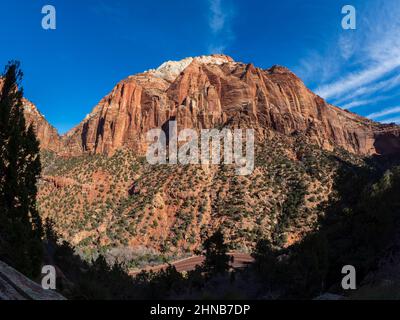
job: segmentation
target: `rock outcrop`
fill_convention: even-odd
[[[110,94],[103,98],[86,119],[63,137],[63,153],[70,155],[78,155],[85,152],[106,154],[110,155],[122,147],[131,148],[142,154],[146,149],[146,132],[153,128],[162,128],[171,120],[178,120],[178,128],[208,128],[226,126],[239,126],[244,128],[253,127],[261,140],[277,132],[289,135],[301,133],[307,136],[311,142],[329,150],[338,147],[359,155],[385,154],[400,151],[399,137],[400,128],[379,124],[329,104],[309,90],[299,78],[285,67],[277,66],[264,70],[257,68],[253,65],[235,62],[230,57],[219,55],[184,59],[180,62],[165,62],[160,68],[130,77],[117,84]]]
[[[41,114],[33,103],[25,99],[23,100],[25,120],[28,126],[32,124],[37,136],[40,143],[42,149],[56,152],[60,151],[61,144],[61,140],[59,135],[56,129],[51,125],[49,123],[42,114]]]
[[[37,137],[43,150],[47,150],[56,152],[60,151],[61,144],[61,140],[59,135],[56,129],[51,125],[49,123],[32,102],[24,98],[22,100],[24,111],[23,109],[27,127],[28,126],[33,126]],[[3,79],[0,78],[0,91],[3,85]]]
[[[0,261],[0,300],[66,300],[63,296],[56,292],[51,290],[45,290],[39,285],[26,277],[11,267],[4,263]]]
[[[378,154],[388,154],[400,151],[400,127],[380,124],[329,104],[320,97],[311,92],[298,77],[285,67],[275,66],[265,70],[256,67],[252,64],[240,63],[225,55],[211,55],[166,62],[157,69],[131,76],[117,84],[114,88],[77,127],[61,137],[32,103],[24,99],[24,110],[28,125],[33,124],[43,149],[69,156],[73,156],[89,153],[111,155],[124,146],[133,150],[142,155],[147,147],[146,134],[150,129],[167,127],[169,121],[176,120],[179,128],[193,128],[197,129],[230,126],[256,129],[258,139],[262,140],[277,133],[288,135],[302,134],[308,137],[309,141],[327,150],[340,147],[350,152],[363,156]]]

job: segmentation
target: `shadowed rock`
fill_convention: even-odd
[[[39,285],[26,277],[11,267],[4,263],[0,261],[0,300],[66,300],[63,296],[56,292],[51,290],[45,290]]]

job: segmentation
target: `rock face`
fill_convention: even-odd
[[[35,131],[38,139],[43,150],[48,150],[56,152],[60,151],[61,142],[60,137],[56,129],[48,123],[48,122],[44,117],[38,110],[35,105],[24,98],[23,102],[24,106],[24,113],[26,122],[28,126],[33,125]]]
[[[43,150],[48,150],[56,152],[60,151],[61,144],[61,140],[59,135],[56,129],[51,125],[49,123],[33,103],[28,100],[24,98],[22,102],[24,110],[24,114],[27,126],[33,125],[37,137]],[[3,85],[3,79],[0,78],[0,91]]]
[[[381,125],[329,104],[309,90],[300,79],[286,68],[278,66],[265,70],[257,68],[253,65],[236,62],[229,57],[220,55],[188,58],[178,62],[166,62],[157,69],[133,76],[122,81],[96,106],[91,114],[80,124],[63,137],[63,153],[70,155],[78,155],[85,152],[106,154],[110,155],[122,147],[129,147],[142,154],[147,146],[145,135],[148,130],[165,126],[171,120],[177,120],[179,128],[208,128],[224,126],[237,126],[256,129],[258,140],[273,136],[276,132],[291,135],[298,133],[305,134],[311,142],[327,150],[339,147],[359,155],[385,154],[400,151],[400,143],[398,138],[400,131],[399,127]]]
[[[60,154],[74,156],[86,153],[113,155],[120,148],[127,147],[143,155],[147,147],[146,134],[150,129],[167,127],[168,121],[177,120],[178,128],[193,128],[197,129],[230,126],[256,129],[258,139],[262,140],[277,133],[292,135],[299,133],[307,136],[311,142],[327,150],[339,147],[361,156],[379,154],[388,154],[400,151],[400,128],[396,126],[379,124],[329,104],[309,90],[299,78],[285,67],[277,66],[263,70],[251,64],[240,63],[225,55],[213,55],[185,59],[180,61],[169,61],[163,64],[157,69],[131,76],[117,84],[110,94],[103,98],[90,114],[76,127],[61,137],[31,102],[24,100],[24,110],[28,125],[34,124],[42,149],[53,151]]]
[[[40,286],[17,271],[6,264],[0,261],[0,300],[66,300],[63,296],[56,292],[51,290],[45,290]]]

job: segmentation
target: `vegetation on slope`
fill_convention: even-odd
[[[322,205],[332,191],[333,178],[342,158],[358,164],[360,160],[340,150],[330,153],[308,144],[301,136],[293,137],[279,136],[279,139],[269,140],[257,146],[255,171],[249,176],[237,176],[234,167],[226,165],[204,167],[198,166],[148,165],[144,159],[138,158],[129,150],[120,150],[111,157],[89,155],[73,158],[62,158],[50,153],[43,154],[44,164],[43,178],[41,182],[38,203],[42,217],[54,220],[56,227],[62,238],[72,243],[87,261],[97,257],[100,253],[106,256],[108,261],[119,261],[129,264],[133,268],[152,262],[157,263],[193,254],[212,233],[221,227],[230,250],[251,252],[259,238],[267,238],[276,245],[283,248],[298,242],[309,232],[316,228]]]

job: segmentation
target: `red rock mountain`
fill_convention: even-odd
[[[205,237],[219,228],[223,228],[230,248],[247,252],[253,248],[260,235],[285,248],[295,243],[317,227],[322,208],[335,193],[336,179],[343,162],[360,165],[362,156],[400,151],[399,127],[379,124],[329,104],[306,88],[302,81],[286,68],[278,66],[263,70],[248,64],[239,63],[226,56],[216,55],[186,59],[178,62],[166,62],[158,68],[128,78],[120,82],[77,127],[61,137],[59,153],[65,155],[95,154],[95,156],[71,157],[43,156],[43,177],[39,186],[38,206],[43,219],[51,217],[62,237],[87,254],[87,259],[96,250],[123,255],[127,262],[135,254],[161,254],[179,256],[200,249]],[[187,166],[151,165],[139,157],[146,149],[146,133],[153,128],[163,128],[172,119],[177,119],[179,128],[243,127],[255,129],[259,142],[255,146],[255,168],[250,176],[237,176],[232,166]],[[333,153],[324,151],[335,149]]]
[[[257,129],[259,140],[277,132],[289,135],[299,132],[304,134],[314,143],[328,150],[336,146],[360,155],[385,154],[400,150],[399,127],[379,124],[329,104],[309,90],[299,78],[285,67],[277,66],[264,70],[253,65],[236,62],[224,55],[213,55],[185,59],[178,62],[166,62],[157,69],[148,71],[128,78],[117,84],[110,94],[103,98],[90,114],[75,128],[63,137],[63,151],[68,154],[77,155],[83,152],[112,154],[121,147],[125,146],[142,152],[146,149],[145,134],[149,129],[163,127],[170,119],[177,119],[178,126],[188,128],[208,128],[227,125],[250,127]]]
[[[148,130],[162,127],[172,119],[176,119],[180,128],[208,128],[229,125],[255,128],[260,140],[277,132],[288,135],[299,133],[306,135],[311,142],[327,150],[331,150],[336,146],[359,155],[387,154],[400,151],[400,130],[397,126],[379,124],[357,115],[329,104],[309,90],[299,78],[285,67],[277,66],[264,70],[249,64],[240,63],[225,55],[213,55],[166,62],[157,69],[131,76],[117,84],[113,90],[108,94],[80,124],[61,138],[55,128],[50,125],[31,102],[24,100],[24,109],[28,124],[34,123],[42,148],[66,155],[79,155],[87,152],[111,155],[122,147],[128,147],[143,154],[146,149],[145,135]]]

